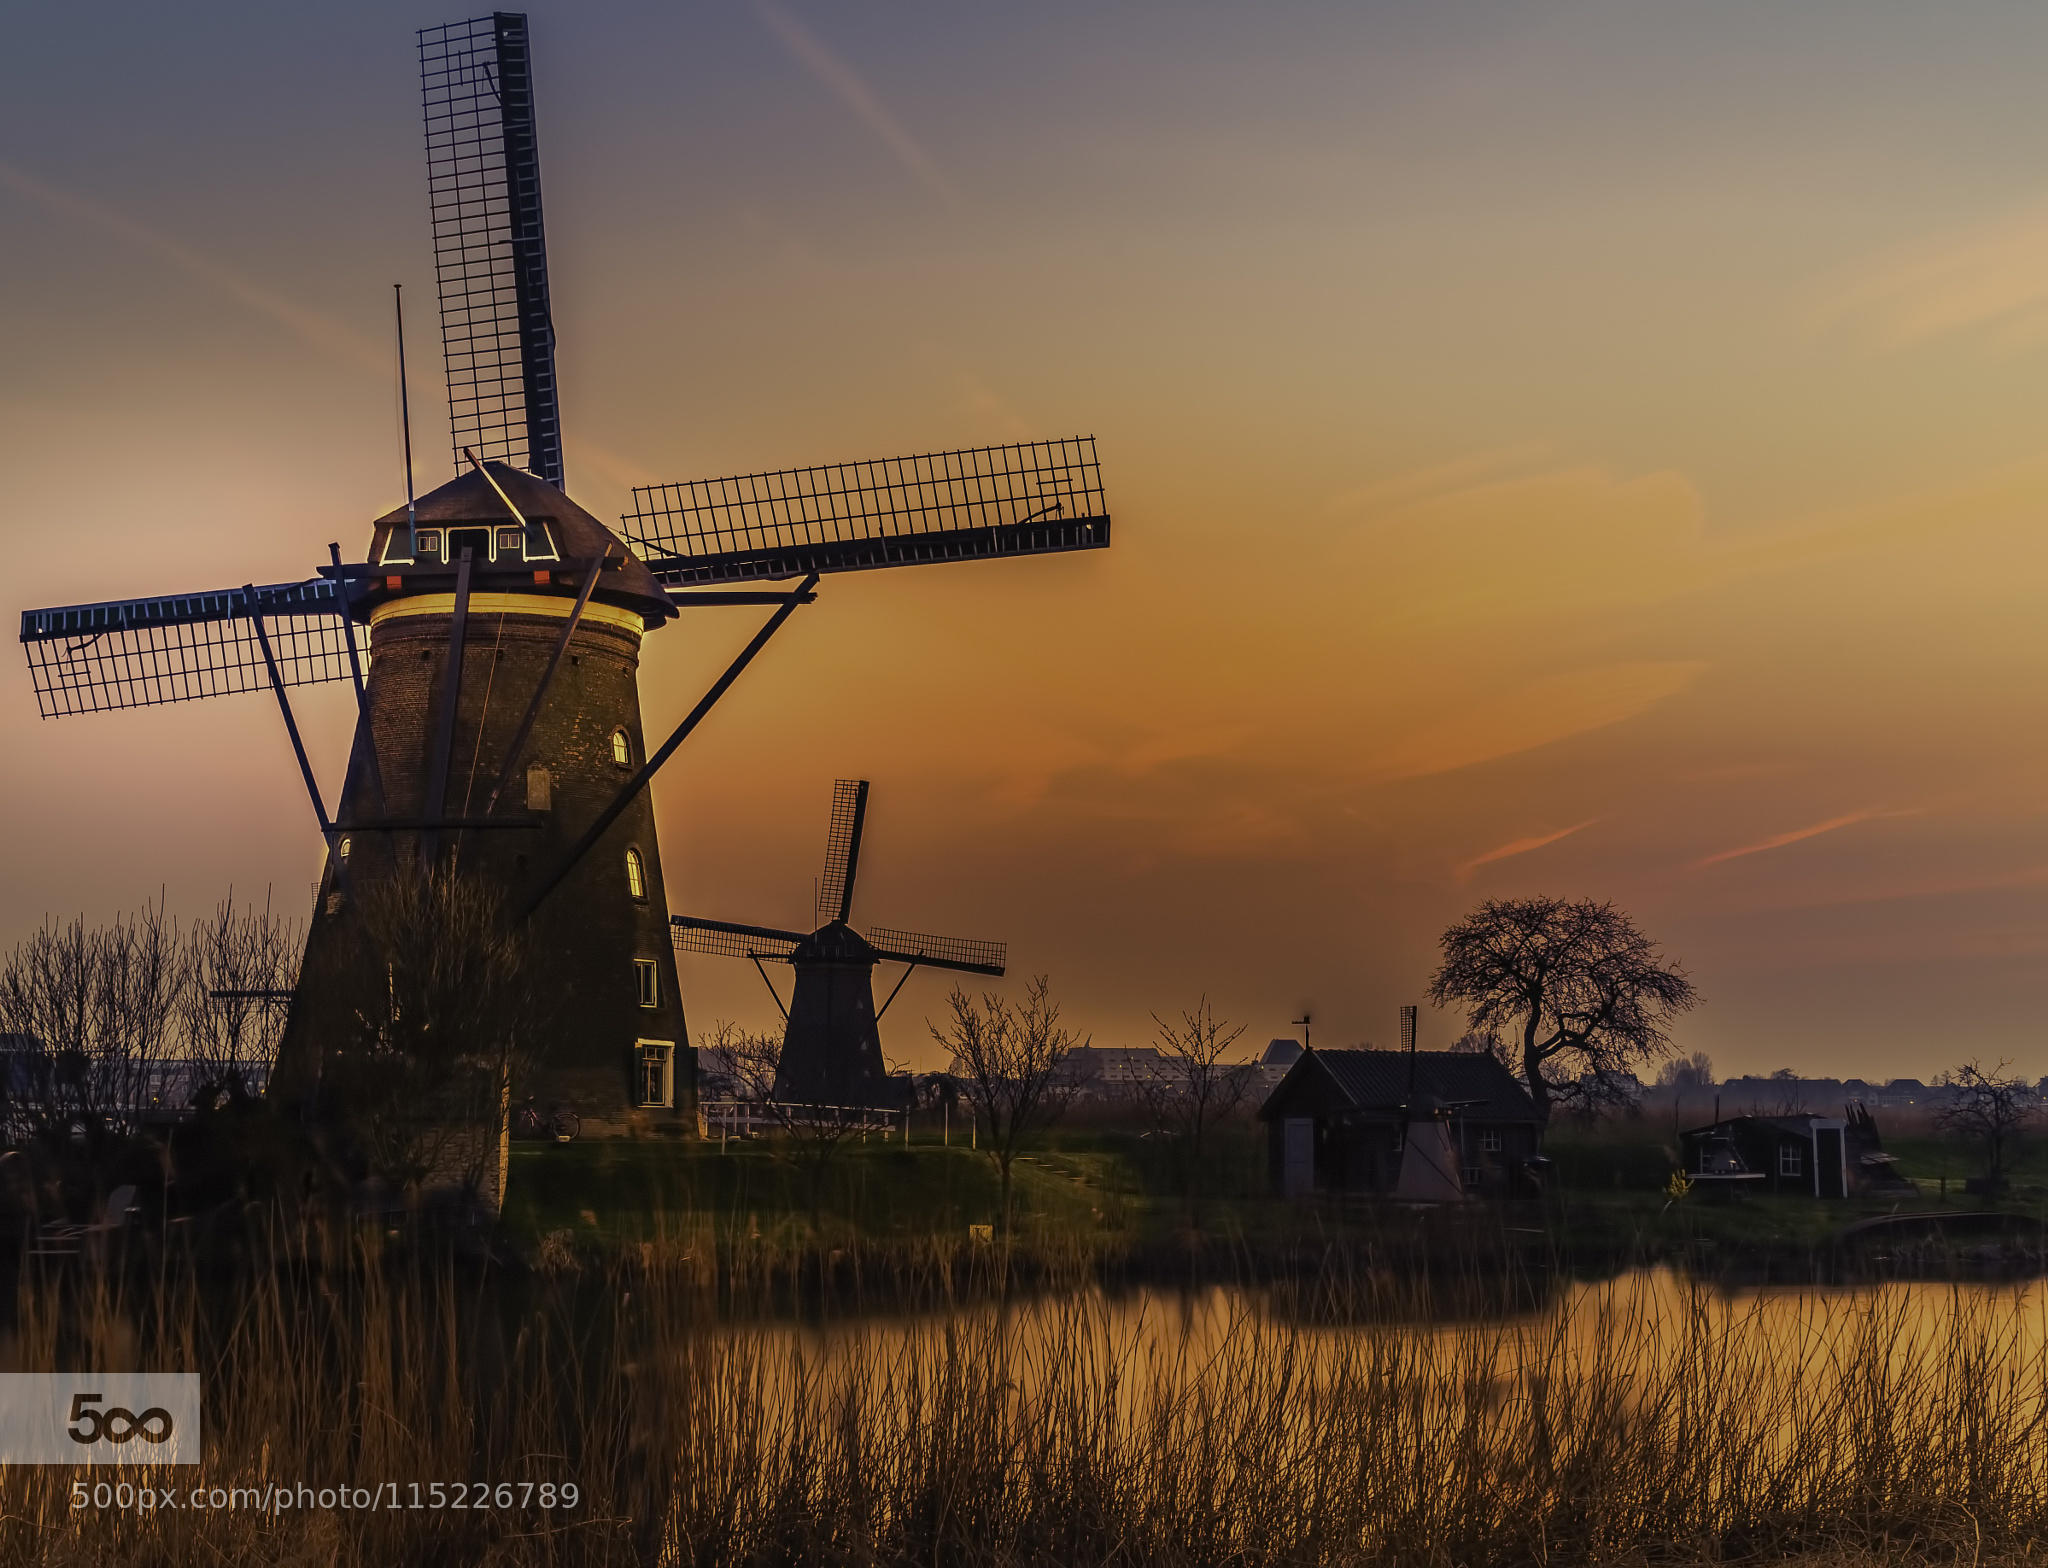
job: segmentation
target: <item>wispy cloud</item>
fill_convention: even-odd
[[[1437,494],[1497,479],[1543,461],[1551,450],[1541,442],[1525,441],[1469,454],[1441,463],[1374,481],[1330,496],[1323,505],[1327,514],[1342,514],[1412,503]]]
[[[842,100],[849,110],[886,145],[905,169],[949,207],[960,206],[959,196],[932,156],[896,118],[862,77],[798,20],[768,0],[757,0],[757,11],[780,42],[810,74]]]
[[[1857,811],[1775,835],[1758,842],[1729,849],[1706,856],[1694,863],[1694,869],[1701,869],[1728,861],[1778,849],[1864,822],[1915,815],[1915,811],[1867,809]]]
[[[1847,288],[1825,313],[1829,319],[1858,319],[1871,326],[1888,345],[1898,347],[1960,332],[1977,332],[2016,347],[2048,338],[2048,207],[2036,206],[1948,234],[1877,262]]]
[[[336,361],[381,375],[392,374],[392,351],[354,328],[301,305],[254,282],[172,236],[89,197],[60,189],[0,160],[0,185],[67,217],[96,228],[156,256],[283,327]]]
[[[1462,863],[1456,869],[1457,881],[1466,882],[1480,867],[1528,853],[1558,842],[1595,824],[1599,819],[1593,818],[1550,833],[1519,838],[1508,842]]]

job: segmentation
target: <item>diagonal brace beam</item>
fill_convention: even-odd
[[[262,614],[257,607],[256,591],[252,583],[243,590],[271,685],[323,835],[327,836],[331,830],[331,822],[327,813],[283,684]]]
[[[781,605],[656,752],[650,756],[515,913],[512,923],[515,927],[526,921],[641,793],[654,776],[779,629],[817,586],[818,573],[808,575],[800,589]]]

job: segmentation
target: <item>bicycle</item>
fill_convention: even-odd
[[[522,1139],[547,1140],[562,1144],[572,1141],[580,1131],[580,1116],[573,1108],[559,1101],[543,1113],[537,1105],[534,1097],[530,1096],[514,1115],[512,1131],[514,1136]]]

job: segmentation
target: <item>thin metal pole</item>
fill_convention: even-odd
[[[272,688],[279,707],[324,838],[331,833],[331,824],[290,705],[261,613],[258,609],[255,587],[251,584],[244,587],[243,592],[258,639]]]
[[[516,926],[528,919],[649,783],[652,777],[700,722],[816,585],[820,574],[812,572],[798,590],[771,617],[661,746],[640,768],[519,909],[512,922]]]
[[[408,534],[407,560],[414,560],[417,556],[415,491],[409,413],[409,396],[406,371],[401,284],[393,283],[396,316],[399,383],[407,502]]]

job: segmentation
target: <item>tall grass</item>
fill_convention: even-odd
[[[112,1471],[0,1471],[0,1554],[6,1561],[335,1563],[1430,1564],[1737,1560],[1821,1550],[1885,1561],[2015,1557],[2048,1539],[2048,1343],[2039,1293],[1897,1286],[1854,1295],[1724,1298],[1666,1276],[1577,1290],[1522,1318],[1440,1322],[1425,1294],[1333,1275],[1322,1292],[1269,1298],[1256,1289],[1111,1296],[1086,1288],[1007,1302],[944,1301],[953,1260],[932,1261],[933,1309],[888,1317],[756,1315],[722,1263],[672,1242],[554,1275],[515,1271],[369,1231],[286,1232],[258,1235],[232,1275],[170,1254],[20,1276],[9,1366],[198,1369],[207,1389],[206,1463],[155,1484],[236,1486],[548,1481],[580,1488],[575,1509],[229,1512],[71,1510],[69,1484]]]

